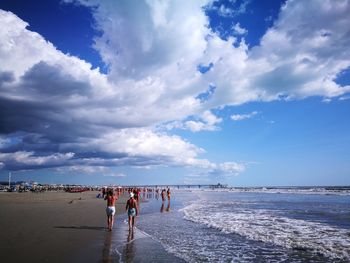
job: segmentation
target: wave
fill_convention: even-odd
[[[344,187],[340,186],[341,187],[335,187],[331,186],[329,187],[234,187],[228,188],[208,189],[190,189],[191,192],[202,191],[206,191],[229,192],[239,192],[237,193],[245,192],[260,193],[283,194],[306,194],[329,195],[343,195],[347,196],[350,195],[350,187],[348,186]]]
[[[320,254],[329,258],[350,261],[350,231],[331,226],[323,223],[290,218],[279,214],[275,211],[263,209],[259,209],[237,208],[233,202],[208,203],[208,201],[191,204],[182,209],[185,219],[208,226],[208,227],[217,229],[225,233],[234,233],[249,239],[269,243],[287,248],[307,251],[316,254]]]

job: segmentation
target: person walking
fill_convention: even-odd
[[[104,199],[107,200],[106,215],[107,213],[107,226],[109,231],[112,231],[114,221],[115,209],[115,204],[117,200],[117,195],[114,194],[113,189],[109,189]]]
[[[134,198],[134,193],[132,192],[130,193],[130,197],[127,201],[126,206],[126,210],[128,214],[128,216],[129,230],[133,230],[135,226],[135,218],[138,214],[138,205],[135,199]]]

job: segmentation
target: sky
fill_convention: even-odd
[[[231,186],[257,186],[350,185],[350,0],[224,0],[169,1],[157,0],[51,0],[0,0],[0,181],[6,181],[10,171],[14,180],[36,181],[43,183],[106,185],[185,184],[227,184]]]

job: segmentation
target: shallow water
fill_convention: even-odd
[[[153,263],[162,262],[184,263],[185,261],[171,253],[167,252],[160,242],[137,227],[134,230],[130,231],[128,227],[126,214],[117,218],[112,232],[106,232],[105,240],[102,253],[102,258],[101,262],[116,262],[123,263],[142,262],[146,263],[151,262]]]
[[[144,198],[149,201],[142,204],[141,215],[137,223],[139,229],[153,240],[160,243],[168,252],[188,262],[350,262],[350,194],[334,194],[295,192],[277,193],[226,191],[199,191],[173,191],[171,203],[161,201],[154,198]]]

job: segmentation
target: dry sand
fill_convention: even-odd
[[[92,262],[103,262],[106,255],[105,240],[109,233],[106,228],[106,217],[105,210],[106,204],[104,200],[96,198],[97,192],[71,193],[56,192],[36,193],[0,193],[0,252],[1,262]],[[124,213],[126,198],[121,196],[116,205],[116,216]]]

